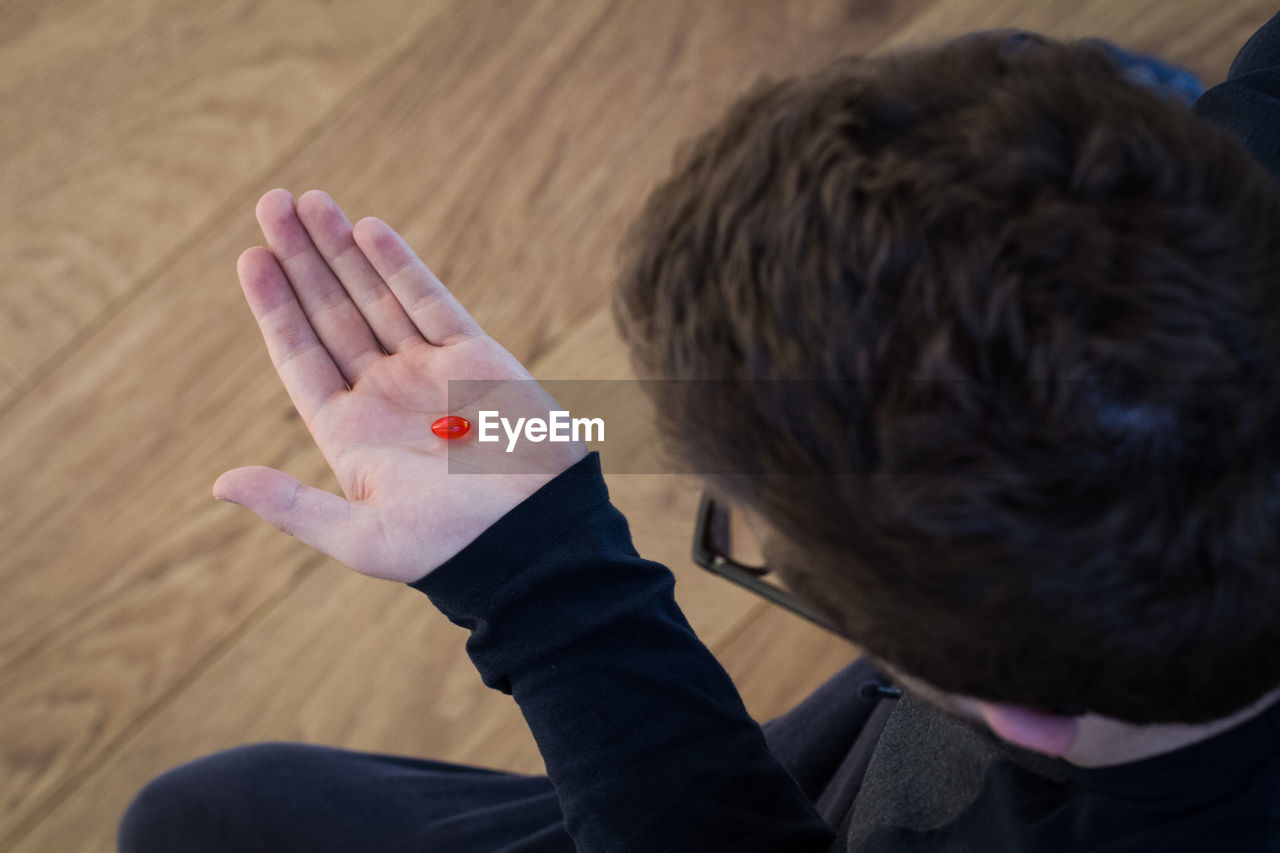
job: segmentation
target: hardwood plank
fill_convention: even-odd
[[[709,104],[723,103],[762,68],[784,69],[816,61],[803,27],[779,41],[780,6],[758,16],[740,16],[736,4],[620,3],[532,4],[467,3],[420,33],[400,62],[334,111],[278,173],[238,192],[165,269],[141,284],[117,313],[81,337],[77,349],[0,419],[12,451],[0,460],[0,478],[25,487],[4,497],[0,621],[0,833],[11,831],[113,747],[126,729],[306,565],[307,551],[287,548],[259,524],[211,503],[208,486],[224,467],[254,462],[276,465],[317,484],[334,485],[277,386],[231,274],[238,250],[259,241],[249,215],[258,191],[272,185],[324,184],[358,216],[374,205],[419,247],[494,333],[526,360],[547,348],[577,315],[602,305],[620,230],[680,139],[704,124]],[[850,41],[873,43],[876,29],[834,3],[812,5],[835,18]],[[217,174],[239,182],[244,163],[233,158]],[[876,11],[871,23],[896,21],[905,12]]]
[[[169,287],[152,286],[131,312],[115,318],[50,381],[37,389],[6,421],[16,452],[0,461],[7,481],[30,484],[22,499],[7,497],[5,525],[12,545],[0,566],[8,587],[0,623],[1,683],[0,731],[6,752],[0,759],[0,812],[7,821],[87,760],[216,640],[288,578],[298,559],[278,576],[254,572],[234,575],[206,591],[198,581],[210,558],[198,541],[181,542],[210,517],[209,485],[220,470],[238,462],[255,461],[290,468],[293,453],[303,453],[301,477],[333,485],[270,372],[254,327],[243,306],[231,272],[238,249],[259,241],[250,218],[255,193],[243,193],[239,207],[211,228],[211,238],[176,264]],[[139,689],[86,704],[75,725],[41,717],[44,708],[93,670],[83,644],[103,638],[127,646],[120,654],[142,679]],[[224,521],[211,548],[217,561],[234,561],[264,545],[257,530],[238,538],[247,520]],[[113,620],[142,621],[160,638],[183,636],[182,646],[165,653],[138,643]],[[456,27],[422,43],[426,53],[443,56]],[[130,512],[160,495],[165,504],[148,514]],[[483,35],[504,32],[478,19],[467,19]],[[537,55],[536,42],[514,54],[526,60]],[[236,426],[227,417],[247,416],[256,423]],[[511,74],[520,60],[507,58],[503,67]],[[137,614],[141,600],[152,609]]]
[[[109,836],[133,793],[152,777],[181,762],[240,743],[267,740],[304,741],[503,768],[515,772],[542,772],[541,758],[512,700],[483,686],[464,652],[465,633],[440,616],[419,592],[359,576],[277,533],[277,542],[319,570],[295,570],[296,583],[200,669],[174,699],[143,720],[103,762],[87,770],[82,784],[68,791],[58,806],[17,849],[58,849],[70,839],[96,839],[78,849],[109,849]],[[670,565],[678,578],[677,597],[698,634],[709,644],[728,639],[759,603],[749,595],[692,567],[687,556],[699,486],[688,477],[652,475],[609,478],[613,501],[630,517],[634,543],[643,555]],[[627,373],[625,356],[605,310],[597,310],[533,367],[536,376],[557,378],[622,377]],[[766,702],[776,706],[780,689],[755,676],[758,661],[750,654],[744,659],[748,685]],[[776,630],[766,636],[785,643]],[[808,681],[785,681],[781,689]]]
[[[107,761],[97,766],[35,830],[12,848],[15,852],[59,850],[110,851],[115,826],[132,796],[149,779],[178,763],[242,743],[284,739],[538,773],[543,767],[529,732],[511,699],[482,686],[461,649],[465,634],[435,612],[419,593],[358,576],[326,560],[320,570],[307,577],[285,601],[211,664],[174,702],[144,721]],[[762,722],[784,712],[854,657],[850,646],[765,603],[748,606],[749,625],[716,651],[739,688],[748,710]]]
[[[762,6],[743,16],[738,3],[463,4],[403,42],[411,46],[387,73],[332,109],[288,161],[258,181],[247,177],[264,164],[218,156],[209,168],[221,186],[246,186],[193,220],[204,232],[183,246],[168,269],[153,268],[192,228],[158,236],[151,270],[126,310],[89,331],[74,351],[0,420],[11,452],[0,459],[0,480],[24,486],[4,499],[0,528],[10,546],[0,566],[0,846],[21,840],[22,850],[107,849],[119,809],[146,778],[186,757],[256,737],[288,737],[530,769],[536,759],[508,702],[478,685],[454,630],[406,591],[351,576],[235,508],[212,504],[207,487],[223,468],[253,462],[276,465],[316,484],[333,484],[278,386],[233,282],[238,249],[259,241],[249,216],[256,193],[272,185],[329,187],[354,215],[374,212],[397,225],[498,338],[525,360],[543,355],[578,329],[585,340],[607,341],[602,311],[616,239],[681,138],[713,122],[718,111],[760,73],[786,73],[821,63],[837,53],[1003,25],[1108,35],[1221,75],[1242,40],[1272,12],[1256,2],[1225,2],[1206,23],[1191,2],[992,4],[958,1],[916,5],[813,3]],[[842,663],[848,652],[784,613],[767,612],[688,566],[685,540],[697,484],[670,478],[622,478],[609,481],[644,553],[670,562],[678,577],[677,594],[699,633],[717,649],[757,717],[777,714]],[[443,731],[458,731],[453,740],[417,732],[424,707]],[[454,721],[473,717],[493,741],[468,740]],[[265,94],[245,107],[256,117],[287,108]],[[43,282],[67,276],[62,267],[35,266],[26,278]],[[429,661],[419,651],[438,643],[455,647],[452,657]],[[103,199],[131,198],[115,176]],[[127,246],[108,268],[142,256]],[[0,62],[14,39],[0,26]]]
[[[745,16],[736,0],[715,0],[692,7],[677,0],[469,5],[431,33],[435,51],[417,50],[364,98],[335,115],[326,132],[280,173],[279,182],[298,191],[322,184],[356,212],[372,211],[396,224],[485,326],[526,362],[544,350],[567,319],[600,305],[615,271],[615,245],[653,183],[665,174],[677,141],[710,125],[740,90],[759,75],[791,73],[848,49],[867,49],[918,4],[876,4],[861,11],[829,0],[787,6],[764,3]],[[787,28],[798,9],[807,13],[808,26]]]
[[[1209,86],[1223,79],[1231,61],[1249,36],[1275,13],[1275,4],[1256,0],[1233,0],[1208,6],[1200,0],[1045,0],[1031,4],[1017,0],[945,0],[929,7],[894,32],[886,47],[937,40],[969,32],[1007,27],[1032,30],[1057,38],[1104,37],[1130,49],[1154,54],[1189,67]]]
[[[0,213],[0,357],[27,378],[130,289],[227,199],[229,192],[297,146],[317,122],[374,68],[400,52],[420,27],[451,6],[452,0],[315,5],[298,0],[177,5],[157,0],[0,4],[0,158],[5,164],[0,190],[6,201]]]
[[[9,394],[21,384],[22,380],[21,374],[10,364],[2,359],[0,359],[0,400],[7,398]]]
[[[243,428],[220,419],[244,417],[258,424],[259,440],[239,453],[216,447],[222,461],[203,466],[197,482],[183,485],[182,494],[206,499],[213,476],[241,459],[280,457],[282,445],[318,459],[271,372],[255,326],[234,283],[234,259],[242,248],[262,241],[251,216],[257,193],[274,183],[300,183],[288,178],[238,193],[239,201],[204,229],[205,233],[161,280],[151,280],[130,307],[85,342],[78,353],[16,410],[0,416],[15,451],[0,462],[0,473],[9,481],[30,484],[27,492],[0,520],[0,528],[15,545],[0,563],[0,578],[15,584],[12,619],[0,620],[0,661],[40,641],[32,627],[44,623],[62,591],[24,569],[38,560],[58,563],[53,572],[83,573],[78,560],[51,561],[58,547],[76,546],[62,535],[73,518],[83,531],[110,489],[153,488],[180,458],[191,462],[191,447],[178,448],[188,437],[203,436],[220,446]],[[469,4],[421,43],[419,51],[441,63],[416,69],[440,85],[441,110],[417,115],[415,132],[422,132],[442,114],[447,118],[469,114],[474,93],[442,73],[451,67],[445,45],[497,57],[502,79],[492,82],[509,100],[494,104],[499,117],[522,103],[525,91],[507,91],[508,82],[542,49],[545,33],[495,25]],[[322,134],[289,165],[296,170],[326,173],[366,149],[366,130],[380,115],[398,115],[393,104],[361,102],[371,111],[348,123],[342,115],[332,125],[340,143]],[[515,337],[517,346],[539,332],[512,321],[491,330],[503,339]],[[423,171],[426,186],[453,171],[453,157]],[[292,424],[288,442],[279,445],[278,417]],[[410,75],[399,81],[401,95],[422,88]],[[484,251],[484,245],[458,246],[458,256]],[[474,85],[486,85],[487,75],[472,72]],[[160,461],[165,448],[172,448],[176,459]],[[522,79],[538,81],[540,74],[525,71]],[[112,520],[113,529],[129,529]]]
[[[15,849],[111,851],[115,828],[127,802],[146,781],[171,766],[221,748],[265,740],[313,742],[541,772],[541,760],[512,699],[482,686],[461,650],[464,633],[435,612],[423,595],[401,586],[359,576],[325,559],[320,571],[305,579],[267,619],[253,626],[172,703],[138,729],[106,763],[98,767]],[[302,633],[279,630],[302,626]]]
[[[447,622],[417,592],[360,577],[277,534],[274,539],[320,569],[296,571],[297,584],[213,657],[172,702],[146,719],[128,738],[18,849],[57,849],[69,839],[107,839],[132,794],[150,778],[177,763],[246,741],[285,740],[338,744],[348,748],[423,756],[525,772],[542,772],[541,760],[514,703],[481,684],[463,650],[464,632]],[[691,566],[688,555],[699,484],[689,477],[653,475],[610,477],[609,487],[615,503],[630,518],[634,542],[642,554],[672,567],[678,579],[677,597],[699,636],[710,645],[728,644],[732,670],[744,686],[744,701],[770,716],[829,674],[825,650],[799,626],[800,646],[789,642],[793,617],[762,616],[759,600]],[[625,354],[606,310],[588,317],[531,368],[542,378],[624,378],[627,374]],[[817,669],[791,667],[790,678],[770,679],[770,670],[787,648],[797,648]],[[740,631],[748,618],[763,630]],[[106,840],[85,849],[109,849]]]

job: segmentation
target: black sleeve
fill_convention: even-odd
[[[1223,126],[1239,137],[1260,162],[1280,180],[1280,13],[1277,13],[1252,36],[1239,51],[1228,72],[1226,81],[1210,88],[1199,97],[1192,107],[1193,112]]]
[[[835,835],[772,754],[724,670],[695,635],[673,599],[674,578],[666,568],[636,555],[624,517],[610,504],[596,453],[592,453],[506,515],[450,561],[415,584],[451,621],[472,631],[466,647],[485,684],[513,695],[531,729],[558,794],[568,830],[581,851],[827,851]]]

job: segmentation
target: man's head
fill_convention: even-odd
[[[1175,102],[1127,82],[1099,47],[991,33],[897,54],[845,59],[805,78],[762,83],[680,156],[674,175],[655,191],[628,238],[614,307],[637,370],[643,377],[722,380],[691,394],[679,383],[656,386],[674,445],[700,470],[753,468],[759,474],[718,483],[770,523],[769,563],[869,653],[940,690],[1023,708],[1075,705],[1120,721],[1197,723],[1234,714],[1280,683],[1280,395],[1272,393],[1280,358],[1280,190],[1237,140]]]

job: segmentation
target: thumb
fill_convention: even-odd
[[[329,492],[306,485],[286,473],[264,466],[250,466],[229,470],[218,477],[213,486],[213,495],[216,499],[241,505],[283,532],[343,562],[345,554],[339,554],[351,519],[351,505],[344,499]]]

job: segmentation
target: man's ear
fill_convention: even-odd
[[[1060,757],[1074,746],[1078,734],[1078,718],[1058,715],[1014,705],[988,703],[979,701],[978,707],[983,719],[997,736],[1015,745],[1053,757]]]

